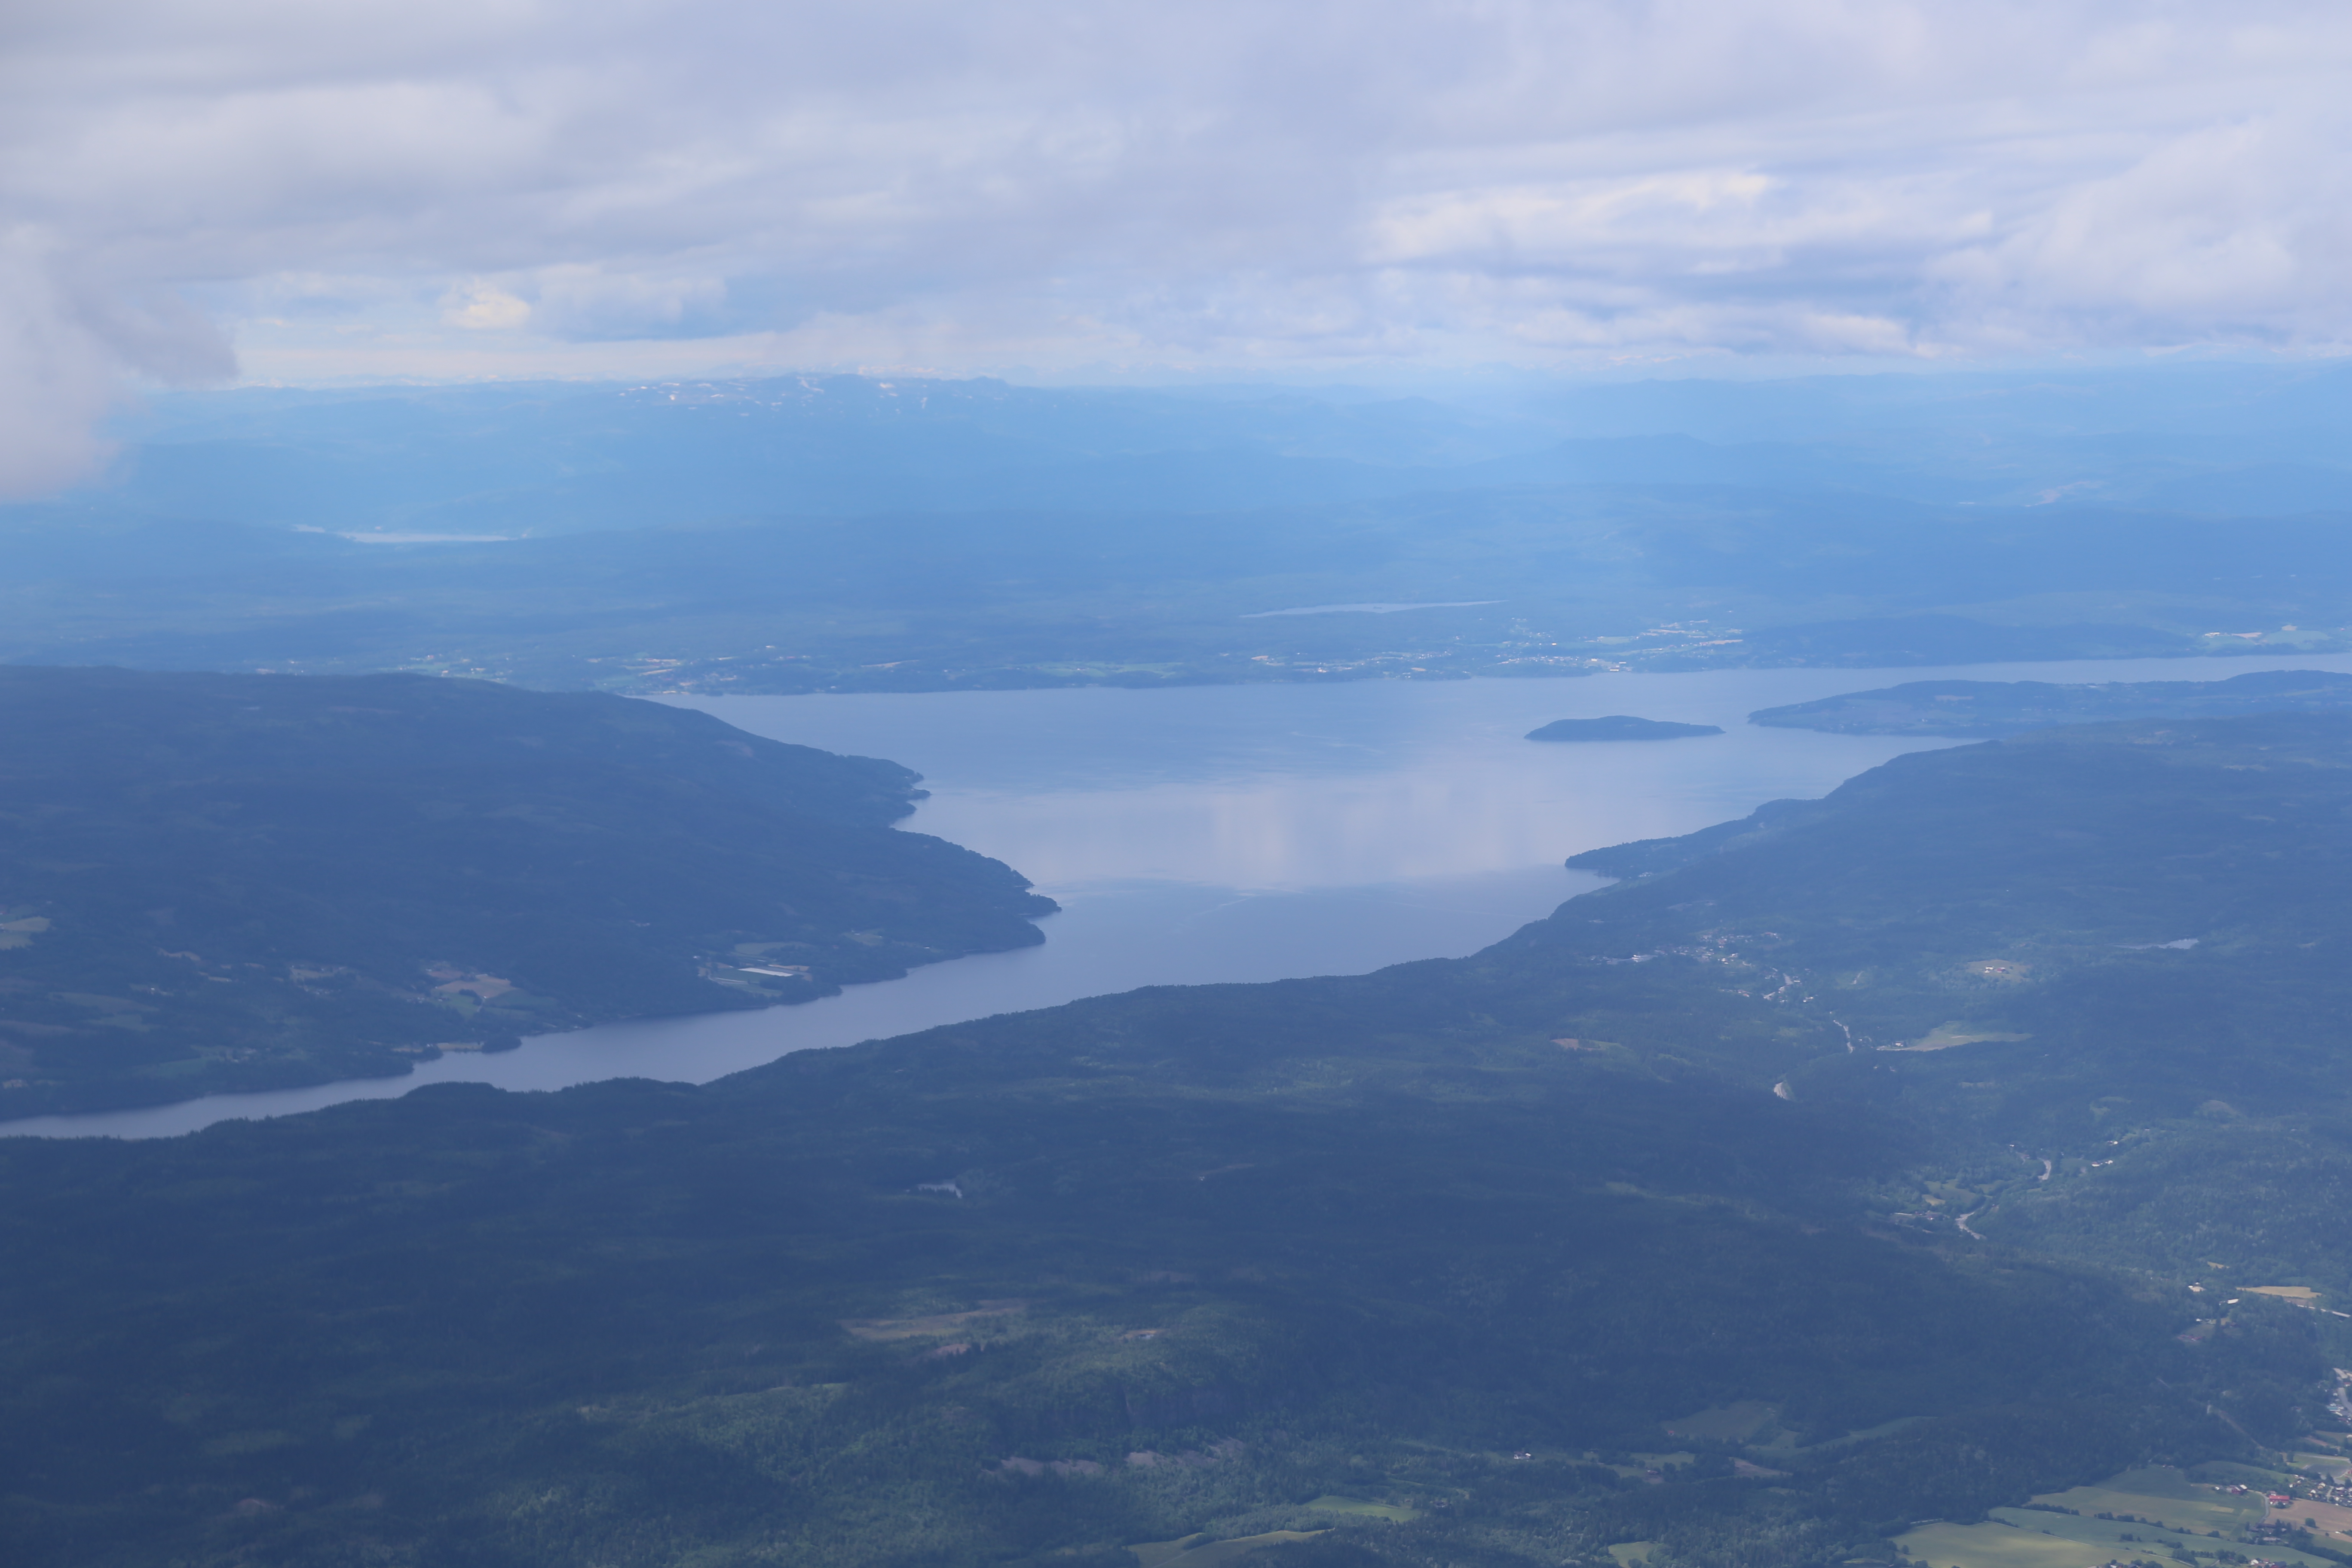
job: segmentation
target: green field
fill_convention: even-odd
[[[1408,1522],[1421,1516],[1420,1511],[1406,1506],[1381,1503],[1328,1494],[1316,1498],[1303,1506],[1311,1510],[1353,1516],[1384,1519],[1395,1522]]]
[[[2077,1487],[2032,1499],[2044,1507],[1992,1509],[1986,1522],[1966,1525],[1938,1522],[1916,1528],[1897,1539],[1922,1568],[2093,1568],[2114,1558],[2139,1555],[2142,1546],[2201,1555],[2225,1551],[2323,1568],[2336,1561],[2274,1543],[2249,1547],[2239,1540],[2240,1529],[2271,1515],[2260,1496],[2232,1496],[2211,1485],[2193,1482],[2177,1468],[2153,1467],[2126,1471],[2096,1486]],[[2121,1517],[2102,1520],[2093,1516],[2102,1512]],[[2072,1510],[2071,1514],[2048,1511],[2052,1508]]]
[[[2097,1568],[2114,1558],[2114,1552],[2060,1536],[1990,1523],[1965,1526],[1939,1523],[1915,1528],[1895,1539],[1919,1568]]]
[[[2190,1552],[2205,1560],[2221,1550],[2312,1568],[2337,1568],[2337,1561],[2276,1543],[2247,1545],[2228,1537],[2217,1541],[2200,1532],[2179,1532],[2147,1525],[2059,1516],[2029,1510],[1996,1510],[1988,1521],[1973,1525],[1933,1524],[1914,1529],[1896,1538],[1919,1568],[2095,1568],[2116,1558]]]

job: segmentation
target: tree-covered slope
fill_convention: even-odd
[[[1339,979],[1140,992],[781,1062],[699,1089],[633,1081],[530,1097],[463,1087],[153,1143],[0,1145],[5,1523],[36,1563],[1135,1563],[1126,1548],[1207,1531],[1300,1563],[1600,1564],[1634,1541],[1663,1568],[1887,1561],[1889,1534],[2151,1460],[2253,1455],[2322,1421],[2335,1318],[2252,1294],[2223,1302],[2215,1273],[2352,1254],[2339,944],[2352,720],[2285,718],[2069,731],[1900,759],[1820,801],[1606,862],[1635,876],[1474,957]]]
[[[1902,758],[1818,802],[1784,802],[1686,839],[1624,846],[1579,857],[1575,864],[1630,879],[1513,939],[1558,951],[1661,952],[1653,963],[1717,963],[1794,1016],[1833,1022],[1863,1048],[1813,1061],[1783,1080],[1789,1093],[1928,1118],[1981,1234],[2059,1255],[2110,1260],[2202,1289],[2210,1313],[2242,1286],[2316,1290],[2323,1315],[2352,1310],[2352,717],[2326,712],[2045,730],[1999,743]],[[2294,674],[2280,684],[2342,679]]]
[[[2352,986],[2352,915],[2343,900],[2352,859],[2352,715],[2284,715],[2049,730],[1985,745],[1901,757],[1849,783],[1820,803],[1776,803],[1747,821],[1679,839],[1593,851],[1571,864],[1630,879],[1517,933],[1487,962],[1524,950],[1587,963],[1641,953],[1739,973],[1796,1018],[1850,1030],[1860,1050],[1809,1067],[1822,1089],[1894,1072],[1983,1080],[2010,1117],[2041,1116],[2084,1127],[2093,1086],[2179,1114],[2215,1097],[2272,1109],[2309,1103],[2317,1085],[2332,1095]]]
[[[0,1234],[21,1268],[0,1293],[11,1354],[8,1530],[43,1562],[488,1563],[1128,1563],[1125,1542],[1377,1523],[1379,1562],[1606,1563],[1610,1540],[1678,1540],[1697,1563],[1740,1541],[1764,1563],[1851,1556],[1926,1512],[1963,1512],[2143,1458],[2238,1449],[2204,1399],[2273,1434],[2320,1365],[2308,1343],[2263,1323],[2200,1348],[2172,1338],[2196,1316],[2178,1291],[2122,1290],[2094,1271],[2027,1258],[1957,1256],[1872,1224],[1856,1195],[1900,1179],[1906,1153],[1885,1131],[1727,1080],[1693,1064],[1754,1031],[1756,1008],[1696,1007],[1631,973],[1575,988],[1574,1000],[1627,1038],[1590,1053],[1480,1020],[1419,965],[1368,983],[1150,993],[843,1052],[806,1053],[712,1089],[625,1083],[536,1097],[464,1088],[139,1147],[15,1145]],[[1748,1400],[1771,1404],[1777,1451],[1674,1438],[1660,1422]],[[1927,1416],[1880,1444],[1817,1446],[1850,1431]],[[1402,1530],[1339,1500],[1402,1511]],[[1740,1480],[1735,1457],[1786,1475]]]
[[[209,1091],[402,1071],[419,1051],[612,1017],[798,1000],[945,957],[1039,941],[1027,917],[1052,907],[1003,864],[890,825],[913,808],[916,775],[887,761],[842,757],[749,735],[704,714],[604,695],[541,693],[422,677],[306,678],[0,668],[0,1114],[173,1100]]]

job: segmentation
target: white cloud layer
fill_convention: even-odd
[[[2352,342],[2351,9],[2304,0],[16,0],[0,25],[0,484],[23,490],[87,461],[89,416],[125,378],[221,374],[228,333],[257,376],[635,373],[723,363],[1327,368],[1349,362],[1560,363],[1723,352],[1958,357],[2210,344],[2334,353]]]

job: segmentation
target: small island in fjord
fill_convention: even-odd
[[[1623,714],[1599,718],[1562,720],[1551,722],[1528,732],[1525,739],[1544,742],[1660,741],[1724,733],[1719,726],[1650,720]]]

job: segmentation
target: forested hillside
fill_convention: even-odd
[[[1702,837],[1588,858],[1629,878],[1476,956],[1340,979],[1142,992],[785,1060],[701,1089],[625,1081],[533,1097],[464,1087],[144,1145],[8,1143],[0,1332],[10,1354],[7,1529],[36,1563],[1100,1563],[1206,1531],[1276,1563],[1602,1564],[1634,1542],[1656,1568],[1893,1561],[1895,1535],[2153,1461],[2267,1460],[2328,1426],[2352,1173],[2340,1045],[2352,921],[2340,899],[2352,719],[2284,717],[2069,731],[1899,759],[1832,795]],[[2304,1285],[2313,1307],[2233,1287]]]
[[[606,1018],[800,1001],[947,957],[1041,941],[1029,917],[1053,907],[1003,864],[889,825],[911,811],[917,776],[893,763],[831,754],[746,734],[706,714],[599,694],[538,694],[477,682],[401,676],[320,678],[0,668],[0,1115],[183,1100],[202,1093],[404,1072],[421,1056]]]

